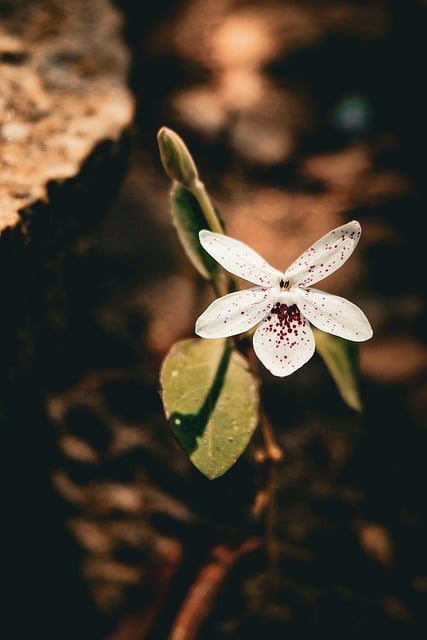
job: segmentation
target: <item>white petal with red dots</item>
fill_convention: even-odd
[[[255,284],[265,287],[272,286],[283,274],[272,267],[256,252],[245,244],[239,241],[222,234],[214,233],[203,229],[199,234],[200,243],[205,250],[218,262],[227,270],[233,274]]]
[[[258,325],[253,338],[253,346],[256,354],[267,369],[277,376],[289,375],[302,366],[311,358],[315,350],[315,343],[311,325],[334,335],[358,342],[371,338],[373,334],[369,321],[359,307],[343,298],[326,293],[309,286],[331,274],[344,264],[356,247],[360,237],[360,225],[356,220],[335,229],[324,236],[297,259],[284,274],[271,267],[261,256],[243,243],[223,235],[202,230],[199,235],[201,244],[209,254],[231,273],[261,286],[228,294],[214,301],[197,320],[195,331],[200,337],[211,338],[226,337],[243,333]]]
[[[246,332],[262,320],[272,307],[269,289],[253,288],[231,293],[215,300],[210,305],[196,321],[195,331],[197,335],[207,338],[215,338],[226,337]]]
[[[306,287],[316,283],[330,275],[343,265],[351,255],[358,243],[361,232],[360,224],[356,221],[352,221],[333,230],[324,236],[313,245],[298,258],[285,272],[285,279],[291,279],[294,285]]]
[[[256,355],[267,369],[274,375],[282,377],[290,374],[305,364],[312,356],[315,350],[315,341],[310,325],[295,306],[287,307],[287,305],[278,303],[259,326],[255,332],[253,339],[253,344]]]
[[[372,337],[373,331],[369,321],[359,307],[345,299],[316,289],[311,288],[306,290],[300,290],[298,294],[301,299],[298,306],[302,314],[316,327],[331,334],[357,342],[366,340]]]

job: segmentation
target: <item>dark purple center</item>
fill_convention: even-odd
[[[276,303],[271,310],[271,314],[276,314],[282,329],[286,329],[289,334],[296,329],[296,325],[301,325],[304,323],[301,319],[300,312],[298,308],[295,304],[290,306],[283,303]]]

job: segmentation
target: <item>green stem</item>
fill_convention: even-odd
[[[207,221],[209,229],[214,232],[223,234],[224,232],[221,223],[207,193],[203,182],[199,179],[195,179],[189,188],[190,190],[197,199]]]
[[[203,182],[197,177],[188,188],[197,200],[201,208],[206,219],[209,230],[216,233],[224,234],[224,229],[208,195]],[[217,295],[221,296],[231,292],[239,290],[240,288],[237,278],[228,272],[222,271],[220,279],[215,283],[213,283],[214,288]]]

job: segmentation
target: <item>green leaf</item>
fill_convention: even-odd
[[[358,361],[358,351],[357,344],[336,336],[321,331],[313,328],[316,344],[317,351],[324,361],[337,386],[343,400],[352,408],[357,411],[362,411],[362,405],[359,392],[358,383],[359,378]]]
[[[174,434],[194,465],[209,479],[214,479],[224,474],[237,460],[246,448],[258,422],[258,387],[255,379],[248,368],[247,362],[243,356],[231,348],[224,339],[202,339],[198,338],[180,341],[174,345],[162,364],[160,376],[164,409]]]
[[[171,195],[172,218],[182,245],[188,256],[195,267],[202,276],[215,282],[217,280],[219,272],[219,265],[202,247],[199,240],[199,231],[202,229],[209,229],[209,226],[202,210],[195,196],[183,186],[176,182],[172,188]]]

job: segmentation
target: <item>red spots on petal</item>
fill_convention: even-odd
[[[298,336],[301,326],[304,326],[304,321],[301,317],[299,309],[296,305],[291,305],[289,306],[283,303],[276,303],[272,309],[270,314],[265,320],[271,324],[266,324],[265,329],[276,336],[275,338],[276,346],[278,346],[284,341],[291,348],[297,343],[293,341],[291,343],[291,335]],[[273,324],[270,323],[274,315],[277,321]]]

